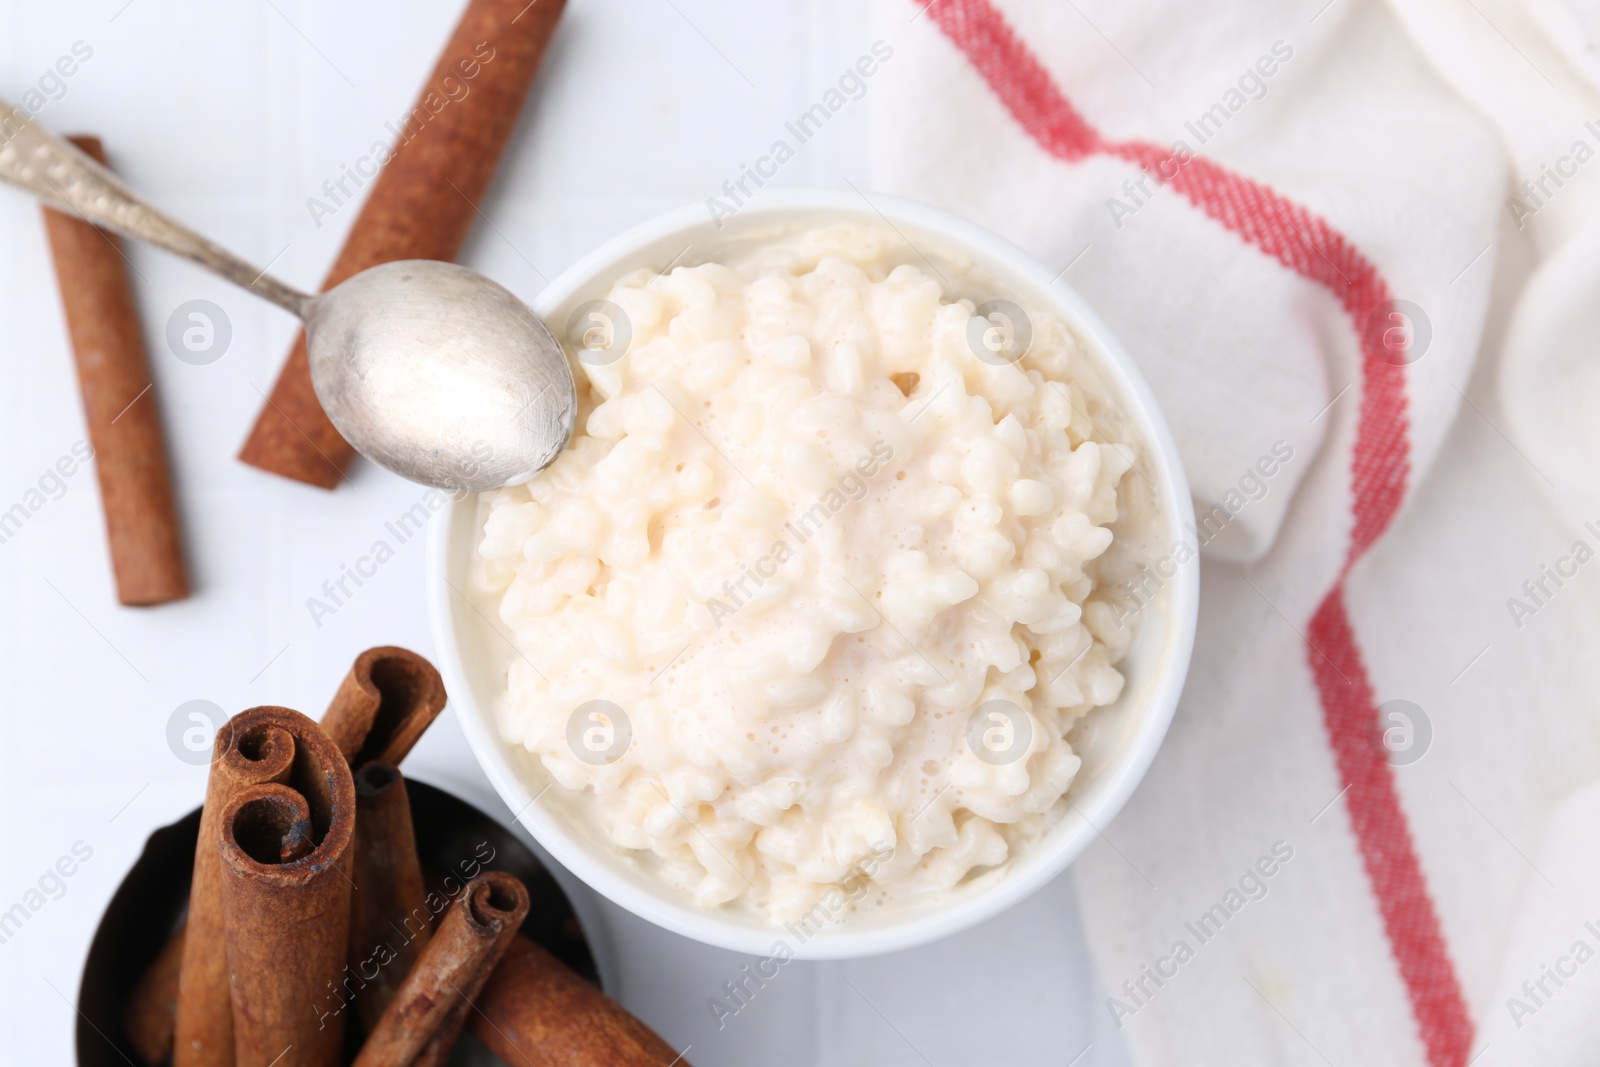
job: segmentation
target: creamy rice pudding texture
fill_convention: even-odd
[[[1134,634],[1108,592],[1113,524],[1135,488],[1136,435],[1079,340],[1056,315],[1028,306],[1032,345],[1016,363],[979,359],[970,340],[975,305],[947,297],[939,276],[888,227],[855,223],[790,232],[731,262],[625,275],[607,294],[631,325],[631,347],[614,363],[580,366],[581,432],[558,462],[527,485],[480,495],[481,538],[470,571],[476,598],[497,606],[501,628],[517,645],[495,713],[503,738],[533,754],[565,793],[563,808],[704,907],[728,905],[786,922],[846,893],[852,911],[919,902],[971,879],[996,878],[1061,816],[1079,764],[1068,735],[1092,709],[1115,702],[1124,684],[1117,666]]]

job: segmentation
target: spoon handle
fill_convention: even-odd
[[[194,262],[304,319],[314,297],[288,286],[165,215],[133,192],[124,182],[75,147],[38,126],[23,111],[0,100],[0,180],[27,190],[57,209],[79,215],[91,223],[135,239],[147,241]]]

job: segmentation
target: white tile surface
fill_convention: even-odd
[[[294,333],[288,317],[168,256],[141,248],[129,249],[173,456],[197,595],[187,603],[144,611],[115,606],[92,473],[81,472],[0,549],[0,912],[18,900],[80,839],[94,855],[0,950],[0,1059],[14,1063],[69,1063],[78,972],[100,912],[149,832],[197,804],[205,775],[168,751],[165,724],[179,703],[201,697],[231,710],[271,701],[318,712],[355,652],[378,642],[431,650],[423,609],[421,541],[411,541],[336,615],[315,626],[305,603],[420,493],[370,465],[333,495],[270,478],[232,459]],[[293,282],[314,286],[335,254],[353,210],[315,226],[304,202],[406,111],[459,7],[414,0],[329,5],[303,0],[132,0],[10,5],[0,11],[0,98],[17,100],[78,40],[95,52],[38,117],[52,129],[101,133],[118,169],[160,204]],[[864,13],[848,0],[790,1],[740,9],[699,0],[573,0],[539,85],[464,258],[528,298],[585,250],[638,220],[709,195],[763,151],[869,44]],[[927,949],[849,964],[792,964],[720,1031],[705,1003],[745,960],[684,941],[607,906],[602,910],[618,963],[615,992],[699,1064],[1109,1065],[1125,1061],[1086,964],[1070,880],[1062,879],[1004,917]],[[17,499],[84,434],[63,326],[36,207],[0,188],[0,511]],[[780,175],[778,184],[865,184],[866,100],[849,105]],[[216,301],[231,317],[235,338],[225,358],[206,367],[178,362],[161,338],[170,311],[193,297]],[[449,712],[407,763],[411,775],[480,795],[488,791]]]

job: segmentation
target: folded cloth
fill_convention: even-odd
[[[896,54],[872,88],[871,186],[949,207],[1019,242],[1094,305],[1145,373],[1173,426],[1200,513],[1221,528],[1203,547],[1201,631],[1186,693],[1165,748],[1134,799],[1074,869],[1109,1012],[1139,1064],[1593,1063],[1584,1023],[1600,1006],[1575,980],[1534,1014],[1509,1003],[1535,957],[1555,966],[1585,927],[1536,923],[1553,862],[1534,864],[1541,839],[1590,850],[1577,870],[1600,869],[1600,838],[1545,828],[1567,797],[1597,777],[1600,730],[1575,710],[1600,680],[1585,653],[1600,621],[1588,560],[1600,553],[1600,419],[1586,418],[1600,362],[1585,359],[1600,272],[1599,172],[1598,21],[1557,1],[1437,0],[1236,0],[1205,6],[1089,0],[876,0],[875,27]],[[1287,454],[1270,479],[1255,475],[1260,457]],[[1600,898],[1589,897],[1594,943],[1600,951]]]

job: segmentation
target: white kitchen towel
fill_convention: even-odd
[[[872,91],[872,186],[960,211],[1023,244],[1094,305],[1146,373],[1174,428],[1201,514],[1220,514],[1226,530],[1203,550],[1201,632],[1186,694],[1167,744],[1133,801],[1074,870],[1111,1014],[1141,1064],[1532,1064],[1593,1062],[1581,983],[1569,981],[1564,1010],[1519,1011],[1512,1001],[1535,957],[1556,966],[1586,929],[1536,923],[1545,892],[1580,893],[1600,847],[1548,821],[1569,795],[1600,776],[1600,731],[1585,706],[1598,678],[1587,654],[1600,628],[1589,559],[1600,549],[1600,486],[1587,352],[1600,252],[1575,141],[1600,147],[1600,111],[1592,108],[1597,20],[1548,0],[1521,9],[1487,0],[1232,1],[1205,6],[1102,0],[877,0],[878,35],[896,47],[895,65]],[[1260,457],[1288,452],[1271,479],[1252,477]]]

